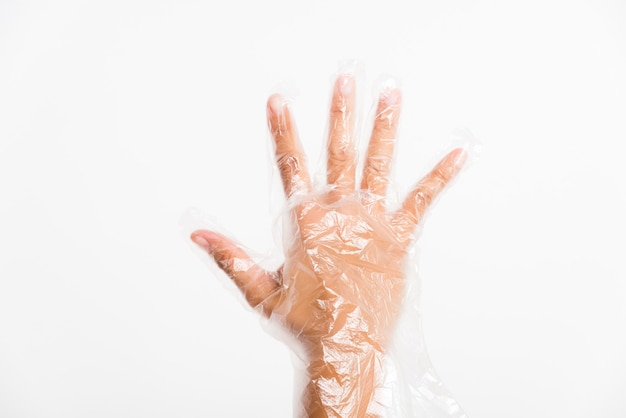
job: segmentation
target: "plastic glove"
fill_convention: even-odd
[[[356,187],[355,114],[356,86],[354,76],[340,75],[335,82],[330,112],[327,171],[327,188],[313,189],[291,113],[285,99],[279,95],[270,96],[267,107],[269,128],[275,143],[275,153],[289,207],[288,227],[285,231],[285,262],[278,271],[266,271],[258,265],[235,243],[221,234],[206,230],[195,231],[190,238],[210,254],[241,290],[249,304],[280,324],[301,342],[308,375],[298,414],[313,417],[356,417],[375,416],[375,393],[382,383],[382,360],[401,308],[405,289],[405,261],[414,231],[433,199],[463,167],[467,154],[463,148],[455,149],[439,162],[411,191],[399,209],[391,211],[386,208],[385,199],[401,103],[400,90],[389,87],[381,93],[360,184]]]

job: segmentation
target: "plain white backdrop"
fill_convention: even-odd
[[[285,79],[297,90],[294,109],[305,150],[315,168],[323,145],[331,78],[340,60],[356,58],[365,68],[364,109],[371,107],[371,86],[381,73],[393,74],[402,80],[405,104],[395,166],[396,190],[404,194],[448,144],[451,130],[467,126],[483,143],[482,155],[445,194],[429,216],[419,241],[425,340],[437,371],[471,418],[586,417],[619,418],[626,416],[626,203],[624,154],[626,137],[626,5],[622,0],[313,1],[115,0],[97,2],[0,0],[0,417],[290,417],[292,406],[292,367],[288,349],[264,332],[258,319],[192,251],[179,232],[178,220],[188,207],[201,208],[250,247],[265,255],[273,250],[275,204],[269,192],[276,189],[265,119],[265,99]]]

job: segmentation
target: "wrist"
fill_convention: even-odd
[[[342,341],[335,339],[323,341],[313,352],[307,367],[308,378],[302,400],[305,416],[310,417],[345,416],[355,417],[376,416],[370,412],[377,391],[382,385],[384,379],[382,368],[384,354],[379,344],[369,341],[356,342],[352,340]]]

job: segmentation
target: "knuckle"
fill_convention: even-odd
[[[353,153],[348,146],[333,146],[328,148],[328,160],[330,165],[337,166],[344,166],[349,164],[353,157]],[[345,141],[341,141],[342,143]]]
[[[375,178],[381,177],[385,177],[389,173],[391,166],[391,159],[387,157],[378,156],[380,157],[370,157],[368,160],[368,164],[367,168],[368,176],[371,176]]]
[[[414,198],[415,203],[419,213],[422,208],[427,207],[431,202],[433,198],[433,192],[429,189],[423,190],[425,189],[420,189],[415,193]]]

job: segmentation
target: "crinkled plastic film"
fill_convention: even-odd
[[[383,83],[376,101],[367,150],[363,158],[362,169],[358,170],[357,123],[357,79],[353,72],[340,72],[333,83],[328,127],[325,178],[319,182],[311,176],[300,143],[291,109],[285,96],[272,94],[267,103],[268,126],[274,147],[275,159],[284,189],[286,208],[283,212],[283,263],[277,270],[267,270],[251,257],[245,247],[223,234],[198,211],[193,210],[183,217],[183,229],[192,239],[202,251],[209,254],[241,292],[248,304],[258,311],[270,326],[270,332],[287,343],[294,350],[301,387],[296,387],[294,417],[467,417],[460,406],[444,387],[433,368],[425,349],[419,310],[419,287],[415,246],[416,233],[430,205],[463,167],[474,142],[469,133],[458,133],[464,143],[452,149],[414,187],[397,206],[386,200],[402,99],[401,91],[394,81]]]

